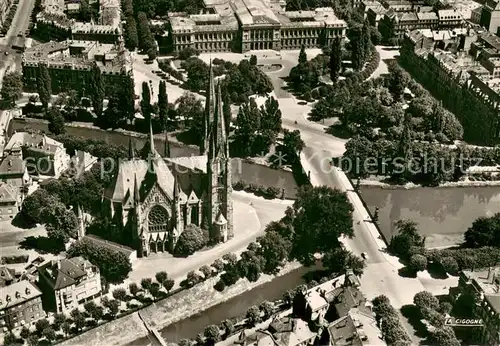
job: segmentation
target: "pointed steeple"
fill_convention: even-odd
[[[211,132],[210,141],[210,145],[209,143],[210,150],[209,154],[210,158],[214,158],[220,155],[227,157],[229,153],[227,144],[225,124],[223,110],[223,105],[221,87],[220,81],[217,85],[217,98],[213,124]]]
[[[152,122],[150,118],[149,123],[149,131],[150,131],[149,135],[150,151],[151,155],[154,155],[156,151],[155,150],[154,137],[153,135]]]
[[[177,176],[175,176],[174,179],[174,187],[173,196],[174,200],[177,200],[180,194],[180,188],[178,183]]]
[[[205,111],[204,124],[204,130],[203,137],[200,148],[200,154],[206,155],[209,148],[209,139],[212,126],[212,123],[214,119],[215,107],[216,98],[215,93],[215,84],[214,79],[212,62],[210,60],[210,69],[208,85],[206,91]]]
[[[134,194],[133,198],[134,202],[134,206],[137,207],[140,203],[139,187],[138,185],[137,176],[138,175],[134,174]]]
[[[169,133],[165,132],[164,150],[164,157],[170,157],[171,153],[170,152],[170,144],[168,140],[168,134]]]
[[[132,138],[133,137],[129,137],[129,141],[128,156],[129,160],[131,160],[135,158],[135,147],[134,142]]]

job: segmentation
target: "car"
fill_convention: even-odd
[[[368,258],[368,256],[366,252],[362,252],[361,255],[361,257],[365,260],[369,259]]]

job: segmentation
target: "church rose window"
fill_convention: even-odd
[[[167,210],[161,206],[155,205],[150,211],[148,215],[148,228],[150,232],[154,232],[167,231],[168,224],[169,218]]]

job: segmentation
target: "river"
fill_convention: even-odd
[[[377,206],[379,210],[379,224],[386,239],[390,239],[396,232],[394,224],[399,219],[411,219],[418,223],[421,234],[426,237],[426,247],[432,247],[446,246],[460,243],[463,239],[463,235],[475,219],[486,216],[491,216],[496,213],[500,212],[500,187],[467,187],[396,189],[386,189],[379,187],[366,187],[361,187],[361,196],[372,212]]]
[[[183,320],[170,325],[160,331],[160,333],[167,342],[177,342],[182,339],[187,338],[195,339],[198,333],[202,332],[206,326],[213,324],[217,325],[226,319],[237,316],[244,315],[250,306],[259,305],[264,301],[272,301],[280,299],[285,291],[292,289],[304,283],[304,275],[308,272],[315,269],[315,267],[306,268],[301,267],[282,276],[276,277],[271,281],[257,287],[229,300]],[[145,346],[150,344],[149,338],[145,337],[125,345],[128,346]]]

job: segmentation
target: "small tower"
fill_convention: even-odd
[[[129,137],[128,154],[128,158],[129,160],[133,160],[135,157],[135,147],[134,142],[132,138],[133,137]]]
[[[173,251],[177,242],[178,238],[184,229],[184,225],[182,221],[181,207],[180,202],[180,187],[177,180],[177,177],[175,177],[174,184],[172,212],[173,218],[173,228],[170,234],[170,243],[171,251]]]
[[[164,157],[168,157],[167,158],[171,157],[170,144],[168,140],[168,134],[169,133],[165,132],[164,153]]]

